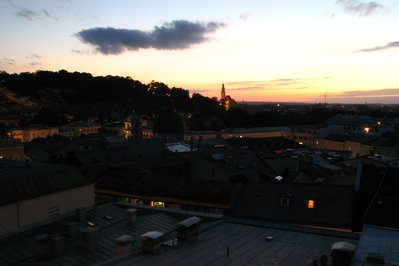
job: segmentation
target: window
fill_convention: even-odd
[[[280,200],[280,205],[283,207],[289,207],[290,199],[291,198],[285,197],[281,197]]]
[[[164,202],[152,201],[151,202],[151,206],[154,207],[159,207],[164,208],[165,207],[165,203]]]
[[[314,209],[316,204],[316,201],[313,199],[311,199],[307,201],[307,208],[310,209]]]

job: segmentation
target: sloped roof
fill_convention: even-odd
[[[6,163],[2,162],[0,165],[0,205],[26,200],[37,197],[82,186],[88,185],[89,183],[77,170],[76,168],[67,166],[48,164],[39,164],[31,163],[27,164],[18,162]]]
[[[35,162],[45,162],[49,161],[50,157],[50,155],[46,152],[39,148],[35,148],[37,149],[32,149],[25,151],[25,154]]]

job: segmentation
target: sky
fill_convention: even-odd
[[[0,0],[0,70],[10,73],[33,72],[40,70],[65,70],[91,73],[96,76],[114,75],[131,77],[146,84],[153,80],[166,83],[170,87],[179,87],[211,97],[220,97],[220,90],[223,82],[228,94],[238,102],[260,101],[277,102],[382,103],[399,103],[399,0],[370,1],[356,0],[293,0],[279,1],[257,0],[204,0],[198,1],[164,0]]]

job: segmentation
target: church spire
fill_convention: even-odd
[[[224,88],[224,83],[222,84],[221,95],[221,100],[224,100],[226,96],[225,87]]]

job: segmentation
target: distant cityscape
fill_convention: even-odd
[[[221,83],[219,97],[210,98],[179,88],[170,88],[162,82],[141,83],[128,77],[94,77],[87,73],[61,71],[0,75],[0,135],[0,265],[212,265],[229,264],[252,265],[398,265],[399,191],[399,108],[395,105],[366,104],[362,105],[283,103],[241,103],[229,96],[229,88]]]

